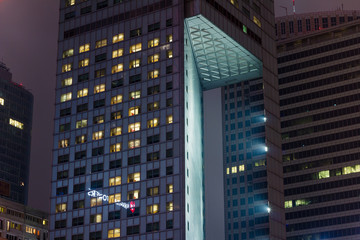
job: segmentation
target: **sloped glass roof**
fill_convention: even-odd
[[[193,17],[185,19],[185,27],[190,37],[191,45],[195,58],[196,66],[203,89],[203,91],[241,81],[253,79],[262,77],[262,62],[238,43],[217,27],[204,17],[201,14]]]

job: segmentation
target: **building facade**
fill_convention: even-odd
[[[28,195],[29,168],[31,144],[32,115],[33,105],[33,95],[21,85],[12,81],[12,75],[9,70],[4,64],[0,62],[0,197],[14,201],[19,203],[26,204]]]
[[[3,199],[0,199],[0,239],[19,240],[45,240],[49,239],[48,228],[48,214],[44,212],[37,210],[31,208],[24,205],[7,200]]]
[[[286,216],[287,223],[286,227],[288,240],[316,239],[360,239],[360,232],[358,227],[360,214],[359,205],[360,162],[359,141],[359,61],[360,25],[359,21],[345,23],[340,26],[326,29],[300,37],[278,42],[278,54],[281,120],[284,173],[284,185]]]
[[[309,13],[289,15],[281,17],[277,17],[276,20],[275,31],[276,29],[276,39],[279,40],[287,39],[300,36],[316,31],[336,26],[356,20],[360,18],[360,10],[341,10],[339,9],[335,11],[328,11]]]
[[[254,134],[252,152],[262,152],[254,157],[254,161],[266,160],[259,168],[259,183],[261,187],[248,195],[261,197],[258,202],[252,203],[248,211],[260,205],[265,211],[257,212],[255,216],[262,218],[251,231],[243,230],[248,237],[285,239],[281,175],[280,129],[276,74],[275,48],[273,31],[274,17],[261,18],[262,12],[273,16],[273,3],[260,4],[256,1],[250,1],[243,6],[235,1],[198,0],[190,1],[175,0],[143,1],[109,0],[101,1],[61,0],[60,10],[55,121],[53,155],[50,230],[51,239],[189,239],[205,239],[204,226],[203,141],[202,91],[234,84],[256,85],[254,94],[263,96],[251,103],[256,109],[248,118],[261,116],[262,122],[253,125],[262,129]],[[258,172],[246,166],[244,170],[255,176]],[[237,169],[243,162],[239,159],[233,164]],[[247,165],[256,165],[247,158]],[[242,8],[248,10],[245,15],[241,13]]]

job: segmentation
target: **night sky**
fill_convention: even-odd
[[[53,126],[56,65],[58,14],[59,0],[0,0],[0,59],[10,68],[13,75],[13,81],[21,83],[33,93],[35,99],[34,108],[30,178],[29,205],[49,212],[52,140]],[[222,148],[215,149],[215,145],[221,146],[221,142],[214,140],[205,143],[205,148],[213,150],[205,155],[206,162],[211,163],[207,165],[206,173],[210,174],[207,190],[211,189],[206,196],[212,200],[206,203],[211,212],[207,212],[211,218],[223,219],[223,208],[222,189]],[[354,0],[296,0],[296,13],[313,11],[334,10],[340,8],[342,2],[344,9],[360,9],[360,1]],[[221,127],[220,104],[220,90],[213,90],[205,94],[205,114],[207,121],[204,126],[212,129]],[[288,14],[292,14],[292,0],[275,0],[276,14],[280,16],[286,15],[286,10],[280,6],[288,8]],[[216,228],[207,236],[212,236],[212,239],[223,239],[223,232]],[[204,135],[208,139],[220,139],[221,131]],[[206,106],[214,106],[219,110],[216,112]]]

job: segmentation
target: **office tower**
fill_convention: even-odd
[[[283,144],[284,184],[287,236],[287,240],[314,239],[360,239],[359,222],[359,186],[360,182],[359,121],[359,62],[360,25],[358,20],[340,26],[322,30],[308,35],[278,42],[278,52],[281,122]]]
[[[33,209],[22,204],[11,201],[4,199],[0,199],[0,239],[11,239],[15,240],[26,239],[30,239],[45,240],[49,239],[48,228],[48,213]]]
[[[103,239],[107,238],[138,239],[204,239],[204,228],[202,91],[257,78],[256,84],[264,84],[256,90],[258,94],[263,93],[263,106],[253,105],[263,121],[266,114],[267,121],[254,126],[262,126],[261,135],[262,157],[268,163],[261,168],[260,180],[268,180],[268,185],[255,193],[261,193],[260,205],[267,211],[261,213],[261,221],[258,235],[280,239],[285,238],[282,193],[282,175],[281,160],[276,72],[275,49],[273,32],[273,4],[257,5],[254,0],[242,6],[233,1],[198,0],[192,1],[173,0],[135,1],[108,0],[102,1],[61,0],[60,12],[54,144],[52,175],[50,239]],[[269,19],[261,19],[261,11],[269,15]],[[248,10],[244,15],[239,9]]]
[[[360,10],[341,10],[339,9],[335,11],[327,11],[308,13],[289,15],[276,18],[275,31],[276,29],[276,40],[280,40],[287,39],[304,35],[315,31],[337,26],[341,24],[346,23],[359,19],[360,15]]]
[[[26,204],[28,195],[29,167],[31,143],[32,116],[33,102],[33,97],[31,93],[25,89],[22,85],[12,81],[12,74],[5,64],[0,62],[0,167],[0,197],[20,203]]]

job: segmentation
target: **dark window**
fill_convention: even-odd
[[[64,171],[57,172],[57,179],[59,180],[60,179],[64,179],[68,178],[68,170],[64,170]]]
[[[102,238],[102,231],[98,231],[96,232],[90,232],[89,239],[90,240],[101,240]]]
[[[142,81],[141,80],[141,74],[137,74],[137,75],[130,76],[129,79],[129,84],[133,84],[134,83]]]
[[[166,107],[170,107],[173,106],[173,98],[170,98],[166,99]]]
[[[88,110],[88,103],[83,103],[85,104],[77,105],[77,113],[83,112]]]
[[[84,208],[84,200],[80,200],[76,201],[73,201],[73,209],[75,210],[76,209],[80,209]]]
[[[166,74],[169,74],[173,72],[173,66],[171,65],[172,66],[167,66],[166,69]]]
[[[173,89],[173,82],[167,82],[166,85],[166,90],[170,90]]]
[[[166,27],[171,27],[173,24],[173,19],[171,18],[172,19],[167,19],[166,22]]]
[[[91,189],[95,189],[103,187],[103,180],[95,180],[97,181],[92,181],[91,184]]]
[[[65,154],[65,155],[58,156],[58,164],[64,163],[69,161],[69,154]]]
[[[155,31],[160,29],[160,22],[159,22],[152,24],[148,25],[148,32],[150,32]]]
[[[66,226],[66,219],[62,220],[55,221],[55,229],[65,228]]]
[[[81,183],[79,184],[75,184],[73,187],[73,193],[81,192],[85,190],[85,183]]]
[[[125,234],[130,235],[139,234],[140,230],[140,229],[139,225],[134,225],[136,226],[128,226],[127,229],[127,233]]]
[[[151,144],[158,143],[160,140],[160,135],[158,134],[156,135],[155,135],[147,137],[147,144]]]
[[[173,166],[170,166],[166,167],[166,175],[172,175],[173,173]]]
[[[72,226],[74,226],[83,225],[84,223],[84,217],[76,217],[78,218],[73,218],[72,221]]]
[[[96,55],[95,58],[95,62],[100,62],[106,60],[106,56],[107,58],[106,53],[104,53],[102,54]]]
[[[140,162],[140,155],[136,155],[138,156],[128,157],[128,165],[132,165],[139,164]]]
[[[155,152],[151,153],[148,153],[147,156],[147,161],[151,161],[158,160],[160,157],[160,152]]]
[[[159,169],[154,169],[152,170],[148,170],[147,173],[147,179],[159,177],[160,176],[159,171],[160,173]]]
[[[122,3],[124,1],[122,0],[114,0],[114,4]]]
[[[149,187],[151,188],[147,188],[147,196],[154,196],[159,194],[159,187]]]
[[[97,164],[93,164],[91,167],[91,171],[92,173],[96,172],[103,171],[103,163],[99,163]]]
[[[71,108],[64,108],[66,109],[61,109],[60,112],[60,117],[67,116],[67,115],[71,115]]]
[[[59,132],[69,131],[70,129],[70,123],[65,123],[67,124],[63,124],[59,126]]]
[[[111,120],[121,119],[122,115],[122,111],[118,111],[116,112],[112,112],[111,115]]]
[[[92,11],[91,6],[89,6],[87,7],[81,8],[80,13],[81,15],[89,13]]]
[[[172,140],[173,140],[173,132],[171,131],[172,132],[167,132],[166,135],[166,139],[167,141]]]
[[[105,76],[106,72],[106,69],[104,68],[102,69],[96,70],[95,73],[95,78],[97,78]]]
[[[115,88],[123,86],[123,78],[117,80],[113,80],[111,83],[111,88]]]
[[[166,229],[172,229],[173,227],[173,220],[171,219],[172,220],[167,220],[166,223]]]
[[[169,158],[169,157],[173,157],[173,149],[167,149],[166,152],[166,157]]]
[[[85,73],[85,74],[78,75],[78,81],[79,83],[82,82],[90,80],[89,79],[89,73]]]
[[[105,106],[105,99],[102,99],[94,101],[93,106],[95,108],[97,108]]]
[[[120,168],[122,164],[121,163],[121,159],[118,160],[110,161],[110,164],[109,168],[111,169]]]
[[[85,151],[80,151],[75,153],[75,160],[77,160],[81,159],[86,158],[86,151],[84,150]]]
[[[134,37],[141,36],[141,31],[142,33],[141,28],[137,28],[139,29],[134,29],[130,31],[130,38]]]
[[[64,187],[60,187],[56,189],[56,196],[66,195],[68,192],[68,187],[66,186]]]
[[[83,167],[75,168],[74,171],[74,176],[84,175],[86,171],[86,167],[85,166]]]
[[[113,212],[109,212],[108,219],[109,220],[110,220],[120,219],[121,216],[120,211],[111,211]]]
[[[155,222],[153,223],[148,223],[146,226],[146,232],[160,231],[159,230],[159,222]]]
[[[147,95],[151,95],[160,93],[160,85],[155,85],[157,86],[148,87],[147,90]]]
[[[92,151],[92,156],[94,156],[103,155],[104,153],[104,147],[100,147],[96,148],[93,148]]]
[[[104,8],[108,6],[108,4],[107,0],[100,2],[97,3],[97,8],[98,10]]]
[[[65,20],[75,17],[75,11],[71,11],[73,12],[66,13],[65,16]]]

